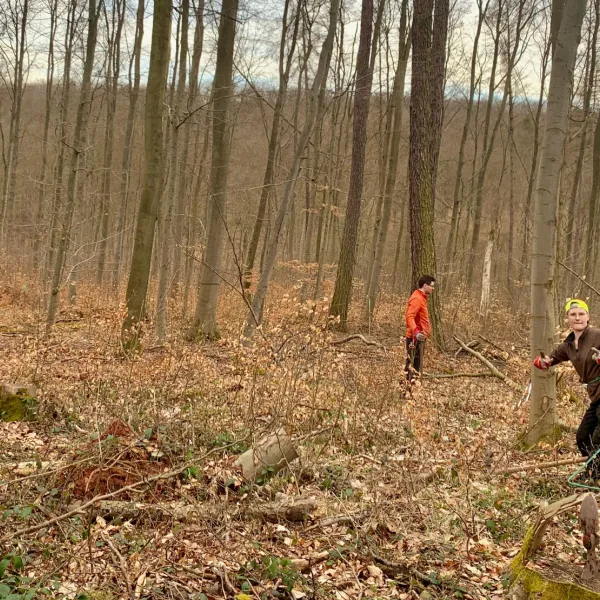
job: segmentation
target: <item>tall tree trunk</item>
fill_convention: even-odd
[[[540,93],[533,122],[534,129],[531,165],[528,176],[528,186],[523,213],[522,228],[522,244],[521,251],[519,281],[523,282],[528,262],[530,239],[530,228],[531,206],[538,165],[540,141],[540,125],[545,96],[545,90],[551,45],[549,37],[548,39],[541,59]]]
[[[381,220],[376,243],[373,264],[370,275],[365,302],[365,314],[367,318],[373,314],[379,289],[380,277],[390,222],[398,168],[400,144],[403,122],[404,87],[411,43],[408,28],[408,0],[403,0],[399,33],[400,43],[398,58],[398,64],[392,92],[393,126],[389,152],[389,163],[387,169],[383,201]]]
[[[437,164],[441,140],[443,112],[443,91],[449,11],[449,0],[434,0],[424,0],[414,6],[412,37],[413,45],[411,90],[409,172],[412,275],[413,288],[420,276],[426,273],[434,274],[436,269],[434,234],[434,213]],[[438,305],[433,296],[431,312],[434,339],[437,345],[442,346],[441,316]]]
[[[48,7],[50,15],[48,52],[46,73],[45,104],[45,111],[42,144],[42,163],[39,178],[39,187],[36,222],[34,238],[33,255],[33,259],[41,267],[43,262],[40,252],[44,228],[42,225],[44,218],[44,212],[46,195],[48,163],[48,144],[49,138],[50,120],[52,112],[55,62],[54,57],[54,48],[58,19],[58,0],[50,0]]]
[[[458,224],[461,200],[462,178],[462,174],[465,161],[465,150],[471,123],[476,86],[476,76],[479,42],[482,28],[490,2],[490,0],[486,0],[485,5],[482,0],[477,0],[478,12],[478,19],[476,31],[474,39],[471,60],[470,83],[465,120],[463,127],[457,162],[457,169],[454,187],[453,200],[450,230],[446,247],[446,260],[449,261],[449,270],[452,271],[454,260],[454,254],[456,246],[456,238],[458,234]]]
[[[244,277],[244,284],[246,288],[250,288],[255,260],[265,215],[267,201],[273,184],[276,154],[279,144],[280,122],[285,101],[290,73],[295,50],[303,0],[299,0],[294,17],[292,37],[290,43],[290,48],[285,58],[285,51],[289,26],[287,22],[290,0],[285,0],[279,58],[279,87],[274,108],[270,138],[269,139],[267,159],[257,214],[255,221],[249,246]]]
[[[339,329],[346,330],[348,312],[352,291],[352,285],[362,201],[368,118],[373,74],[371,55],[376,49],[372,48],[373,0],[362,0],[360,35],[357,60],[353,124],[352,155],[348,198],[345,221],[334,292],[329,314],[339,318]]]
[[[29,0],[23,0],[22,3],[16,3],[9,8],[10,13],[7,17],[14,27],[13,33],[15,37],[14,42],[15,55],[11,91],[12,98],[8,166],[7,176],[5,179],[2,200],[0,207],[0,241],[5,242],[8,210],[14,205],[16,197],[16,174],[19,158],[21,127],[21,110],[24,91],[24,76],[29,70],[29,66],[25,67],[25,55],[28,50],[27,41],[27,35],[30,16],[29,11],[30,7]]]
[[[134,129],[136,110],[139,96],[141,76],[141,48],[144,29],[144,0],[138,0],[136,20],[136,26],[133,49],[129,69],[129,102],[121,169],[121,174],[119,194],[119,214],[116,235],[115,264],[113,274],[113,287],[120,285],[123,257],[127,209],[131,174],[131,165]]]
[[[73,49],[77,31],[77,0],[71,0],[68,7],[67,20],[65,35],[65,47],[63,63],[63,75],[61,101],[59,115],[60,130],[53,193],[49,242],[44,271],[44,282],[49,279],[55,256],[58,241],[60,216],[62,212],[65,161],[68,144],[68,125],[67,121],[71,90],[71,68]]]
[[[126,0],[115,0],[111,13],[111,25],[106,14],[107,30],[109,34],[105,84],[106,88],[106,123],[104,149],[101,200],[101,225],[96,284],[101,285],[104,278],[108,245],[109,221],[111,206],[113,167],[115,118],[117,107],[121,61],[120,45],[125,16]]]
[[[171,265],[172,241],[177,245],[181,244],[181,235],[182,227],[175,224],[181,222],[180,214],[183,204],[180,199],[184,191],[177,189],[176,184],[179,179],[178,174],[178,159],[180,123],[182,115],[187,75],[188,38],[189,26],[189,0],[182,0],[181,7],[181,40],[180,45],[178,82],[174,100],[174,107],[170,123],[171,133],[169,178],[167,187],[163,217],[159,222],[159,278],[156,305],[156,334],[159,341],[163,342],[167,334],[167,312],[169,289],[171,274],[170,263]],[[174,260],[173,269],[173,278],[179,269],[179,264]],[[172,215],[174,207],[176,214]],[[177,230],[174,236],[173,228]]]
[[[189,292],[194,262],[192,258],[193,246],[195,245],[196,235],[197,201],[189,192],[187,182],[191,183],[188,173],[189,147],[192,129],[191,124],[199,125],[199,122],[194,115],[191,122],[185,124],[181,163],[179,189],[184,199],[184,206],[186,211],[184,224],[185,228],[185,234],[184,238],[186,251],[185,256],[184,279],[184,290],[182,306],[182,311],[184,318],[187,314]],[[199,89],[198,83],[199,67],[204,45],[204,10],[205,4],[204,0],[199,0],[195,9],[195,27],[189,79],[189,93],[188,98],[189,110],[196,110],[195,105]]]
[[[581,28],[587,0],[570,0],[565,6],[553,59],[545,121],[544,137],[536,186],[534,210],[532,262],[531,273],[531,357],[548,350],[553,346],[555,333],[554,300],[554,277],[556,254],[557,214],[560,169],[566,140],[575,61],[581,33]],[[543,437],[553,434],[556,416],[556,389],[554,372],[537,370],[532,366],[532,394],[530,408],[528,442],[533,444]]]
[[[171,25],[171,0],[154,0],[154,8],[150,64],[146,92],[144,138],[144,154],[145,158],[143,188],[138,213],[132,259],[126,295],[127,314],[122,325],[121,341],[124,349],[131,349],[139,343],[139,325],[144,316],[145,310],[156,222],[163,180],[164,160],[162,117],[169,62]]]
[[[600,192],[600,115],[596,121],[594,134],[593,151],[592,187],[588,203],[588,221],[587,225],[585,253],[583,273],[588,280],[593,278],[597,257],[597,234],[596,225],[598,214],[598,208],[599,204],[598,199]]]
[[[244,330],[244,338],[250,338],[256,328],[262,321],[264,303],[270,281],[275,265],[279,244],[283,235],[285,223],[294,194],[295,186],[298,176],[303,153],[313,129],[317,110],[318,98],[323,79],[327,75],[326,67],[329,62],[333,47],[335,33],[337,26],[340,0],[331,0],[329,25],[326,38],[323,43],[316,73],[310,91],[310,97],[308,110],[303,128],[298,140],[293,159],[291,170],[286,183],[275,222],[270,235],[263,267],[251,308],[246,319]]]
[[[213,132],[211,169],[209,189],[209,214],[206,247],[195,314],[189,335],[194,338],[200,335],[216,339],[219,335],[216,313],[224,246],[227,229],[227,187],[229,167],[230,143],[229,105],[233,89],[232,74],[238,0],[223,0],[219,29],[213,98]]]
[[[92,90],[91,83],[97,38],[99,11],[96,4],[96,0],[89,0],[88,7],[88,32],[86,46],[86,51],[78,109],[72,143],[71,159],[65,207],[60,230],[60,237],[54,261],[47,316],[46,325],[48,331],[54,326],[57,314],[59,296],[66,257],[70,242],[73,218],[77,199],[81,196],[77,193],[82,190],[84,179],[79,176],[79,170],[85,156],[87,141],[87,128],[92,98]]]

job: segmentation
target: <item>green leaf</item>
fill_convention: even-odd
[[[9,595],[11,591],[9,586],[5,584],[0,584],[0,598],[4,598]]]
[[[153,428],[147,428],[144,433],[144,437],[145,439],[149,439],[152,435],[153,430],[151,429]]]
[[[22,571],[24,567],[22,557],[15,554],[12,558],[12,563],[14,567],[17,571]]]
[[[36,589],[32,589],[24,595],[23,600],[32,600],[37,592],[37,590]]]
[[[0,562],[0,578],[3,578],[5,573],[6,569],[10,563],[11,559],[11,557],[7,557]]]

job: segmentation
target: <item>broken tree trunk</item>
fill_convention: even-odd
[[[582,581],[581,567],[545,558],[543,565],[535,565],[534,556],[540,545],[546,529],[552,522],[554,518],[565,512],[577,509],[587,496],[575,494],[542,508],[537,519],[525,536],[521,550],[511,564],[511,583],[507,596],[511,600],[547,600],[575,598],[582,600],[600,600],[600,586],[598,582]]]
[[[276,431],[266,436],[257,442],[254,446],[244,453],[235,461],[234,465],[240,468],[244,478],[249,481],[262,481],[268,478],[286,466],[298,457],[298,455],[292,440],[282,427]]]

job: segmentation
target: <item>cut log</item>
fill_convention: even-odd
[[[293,442],[284,429],[280,429],[264,437],[235,461],[234,465],[240,468],[244,478],[249,481],[263,482],[296,459],[298,455]]]
[[[578,458],[565,459],[556,461],[541,463],[523,465],[519,466],[511,467],[503,471],[504,474],[511,474],[519,472],[529,471],[538,469],[542,470],[562,466],[584,463],[589,459],[586,457],[576,457]]]

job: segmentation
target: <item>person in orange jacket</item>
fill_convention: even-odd
[[[410,297],[406,308],[405,319],[407,328],[406,335],[406,340],[407,358],[405,368],[409,382],[413,379],[415,373],[422,373],[423,361],[424,347],[427,339],[431,333],[431,325],[429,319],[428,308],[427,304],[429,295],[433,293],[436,279],[432,276],[427,274],[420,277],[416,289]]]

